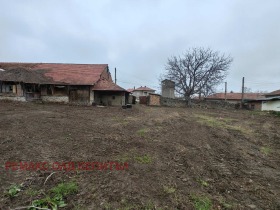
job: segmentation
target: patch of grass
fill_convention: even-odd
[[[35,200],[32,202],[32,206],[28,209],[30,210],[34,210],[40,208],[45,208],[53,210],[58,210],[56,209],[61,208],[67,206],[67,205],[64,200],[65,196],[75,193],[78,191],[78,187],[75,182],[71,182],[67,183],[62,183],[51,189],[50,192],[52,195],[53,196],[48,195],[44,198]]]
[[[138,129],[137,134],[142,137],[145,136],[145,135],[148,131],[148,129],[144,128],[139,130]]]
[[[10,198],[14,198],[14,197],[18,196],[18,194],[21,190],[21,186],[19,185],[11,185],[7,193],[7,194]]]
[[[198,180],[200,184],[204,187],[208,187],[209,185],[209,183],[208,182],[201,179],[199,180]]]
[[[40,191],[30,188],[28,188],[25,192],[26,195],[31,196],[36,196],[40,194]]]
[[[41,199],[35,200],[32,202],[32,206],[28,209],[31,210],[35,210],[39,208],[42,208],[56,210],[59,208],[67,206],[67,205],[63,199],[63,197],[62,196],[58,196],[52,197],[48,196],[46,197]]]
[[[266,155],[270,154],[271,153],[271,149],[268,147],[261,147],[260,149],[261,153],[265,154]]]
[[[280,117],[280,111],[270,111],[271,114],[277,117]]]
[[[147,164],[152,163],[152,157],[148,155],[143,155],[145,156],[135,156],[134,159],[139,163],[143,164]]]
[[[164,186],[163,185],[164,192],[168,194],[172,194],[175,193],[176,189],[172,187]]]
[[[211,210],[212,206],[212,202],[208,197],[204,196],[202,196],[192,195],[191,198],[193,202],[194,208],[197,210]]]
[[[128,154],[124,154],[124,155],[118,157],[117,160],[118,162],[123,163],[128,162],[128,161],[130,158]]]
[[[241,125],[236,126],[234,125],[230,125],[229,122],[232,122],[236,120],[229,118],[217,118],[209,116],[203,115],[194,115],[198,118],[199,118],[198,122],[201,123],[205,124],[211,127],[223,128],[233,130],[238,131],[245,134],[250,134],[250,130],[240,126]]]
[[[67,195],[75,193],[78,191],[78,188],[77,184],[73,182],[68,182],[70,183],[61,183],[57,186],[51,189],[51,192],[57,195],[67,196]]]

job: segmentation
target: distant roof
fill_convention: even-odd
[[[136,90],[143,91],[155,91],[155,90],[145,86],[143,88],[142,86],[140,87],[135,89],[134,91],[138,91]]]
[[[247,102],[254,101],[267,101],[280,100],[280,96],[276,96],[274,97],[270,97],[262,98],[254,99],[250,99],[246,100]]]
[[[266,96],[272,96],[279,95],[280,97],[280,89],[278,90],[276,90],[272,92],[264,94]]]
[[[92,89],[92,90],[109,91],[125,91],[125,92],[127,91],[111,81],[109,81],[106,79],[100,79],[94,86]]]
[[[244,99],[255,99],[263,97],[263,94],[261,93],[244,93]],[[227,93],[226,98],[229,100],[241,100],[242,96],[242,93]],[[205,98],[207,99],[211,99],[215,100],[213,99],[220,100],[225,99],[225,93],[217,93],[210,95]]]
[[[127,88],[127,92],[133,92],[134,89],[133,88],[129,88],[128,90]]]
[[[103,71],[108,68],[108,64],[75,64],[53,63],[6,63],[0,62],[0,69],[6,70],[0,72],[0,80],[7,81],[18,81],[30,83],[51,84],[62,84],[85,85],[92,85],[97,82],[100,78]]]

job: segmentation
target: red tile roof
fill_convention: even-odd
[[[255,99],[262,98],[263,96],[263,94],[261,93],[244,93],[244,99]],[[211,95],[210,95],[206,97],[206,101],[207,99],[220,100],[224,100],[225,98],[225,93],[216,93]],[[227,93],[226,97],[227,97],[228,100],[241,100],[242,96],[242,93]]]
[[[97,82],[100,78],[102,72],[108,68],[108,64],[72,64],[50,63],[0,63],[0,69],[6,70],[0,73],[3,75],[10,70],[17,69],[24,69],[30,71],[35,71],[42,74],[42,78],[45,78],[45,84],[63,84],[84,85],[92,85]],[[42,80],[40,84],[44,84]],[[38,83],[35,80],[34,83]],[[0,74],[0,80],[1,76]]]
[[[280,89],[266,94],[264,95],[266,96],[278,96],[279,95],[280,97]]]
[[[135,91],[139,90],[140,91],[155,91],[155,90],[145,86],[143,88],[142,86],[134,90]]]
[[[128,90],[127,88],[127,92],[131,92],[129,93],[133,92],[134,89],[133,88],[129,88]]]
[[[127,92],[127,91],[111,81],[109,81],[106,79],[100,79],[94,86],[92,89],[92,90],[109,91],[123,91]]]

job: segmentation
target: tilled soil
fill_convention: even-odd
[[[1,159],[0,182],[0,209],[12,209],[31,205],[32,201],[43,198],[48,194],[50,189],[60,183],[76,182],[78,186],[78,192],[65,198],[67,206],[61,209],[198,209],[198,200],[208,199],[211,204],[211,209],[280,209],[280,118],[267,113],[248,111],[224,110],[208,110],[185,108],[174,108],[135,106],[131,109],[123,109],[116,107],[92,107],[49,104],[18,103],[0,102],[0,151]],[[99,170],[90,168],[90,170],[54,170],[53,163],[73,162],[77,164],[83,162],[117,162],[121,165],[128,162],[128,167],[123,170],[109,169]],[[27,170],[7,168],[7,162],[49,163],[49,170]],[[8,197],[7,192],[12,184],[21,185],[21,191],[14,197]]]

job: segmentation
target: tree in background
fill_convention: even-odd
[[[173,80],[175,82],[176,88],[176,92],[181,95],[187,100],[189,105],[191,97],[196,94],[206,96],[213,93],[214,88],[222,82],[225,78],[228,70],[233,60],[230,56],[227,56],[216,51],[210,49],[198,48],[189,49],[183,56],[173,56],[168,59],[165,69],[166,71],[162,78]]]

